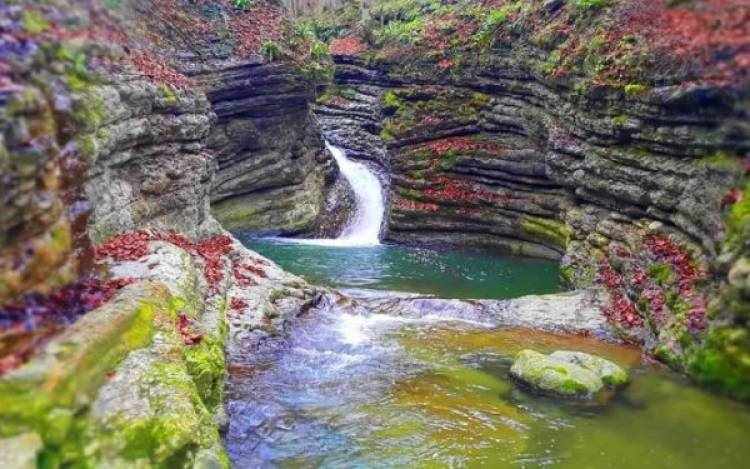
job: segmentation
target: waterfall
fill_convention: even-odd
[[[350,246],[370,246],[380,244],[379,235],[385,210],[381,183],[372,170],[364,163],[353,161],[347,158],[343,150],[330,144],[327,140],[325,144],[334,157],[344,178],[350,183],[355,196],[355,208],[354,213],[341,234],[335,241],[335,245]]]
[[[338,238],[330,239],[274,238],[280,241],[301,244],[348,247],[380,246],[379,235],[384,216],[385,208],[381,183],[373,171],[366,164],[348,159],[343,150],[325,141],[326,148],[331,152],[340,170],[341,174],[349,183],[355,195],[355,202],[354,213]]]

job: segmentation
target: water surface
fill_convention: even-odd
[[[745,468],[750,456],[747,434],[750,424],[749,407],[705,392],[665,369],[642,364],[638,350],[588,339],[464,322],[457,318],[422,320],[376,314],[355,315],[333,308],[304,318],[292,329],[290,339],[252,357],[246,371],[230,376],[228,407],[231,421],[226,445],[237,467],[455,467],[686,468]],[[525,347],[547,352],[563,348],[599,354],[631,369],[632,383],[620,394],[605,402],[563,402],[519,390],[507,377],[513,355]]]
[[[559,267],[555,261],[522,258],[464,249],[441,250],[391,245],[381,245],[362,247],[342,247],[288,242],[281,240],[259,239],[238,233],[238,238],[248,247],[273,260],[286,270],[299,275],[312,283],[337,287],[371,288],[431,294],[448,298],[479,298],[498,299],[518,297],[529,294],[542,294],[560,291]]]

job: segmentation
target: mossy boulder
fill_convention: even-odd
[[[582,367],[598,376],[606,386],[619,387],[627,384],[629,378],[627,372],[619,366],[612,362],[597,356],[581,352],[571,351],[556,351],[549,356],[550,359],[564,361]]]
[[[520,382],[536,391],[561,397],[586,399],[594,397],[598,393],[607,385],[613,387],[620,386],[626,383],[628,379],[627,374],[622,368],[611,362],[602,358],[580,352],[558,351],[550,355],[546,355],[532,350],[522,350],[516,357],[511,369],[511,376]]]

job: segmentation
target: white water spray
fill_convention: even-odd
[[[379,239],[380,230],[384,215],[384,204],[381,184],[377,177],[369,167],[363,163],[353,161],[347,158],[343,150],[330,144],[326,140],[325,145],[334,157],[340,169],[341,173],[351,185],[355,196],[355,207],[354,214],[339,237],[335,240],[336,244],[348,246],[368,246],[380,244]]]
[[[381,184],[378,178],[366,164],[354,161],[346,157],[344,151],[326,141],[325,145],[332,154],[343,176],[349,183],[355,195],[355,205],[353,215],[338,238],[328,239],[275,238],[281,241],[298,244],[303,244],[346,247],[363,247],[380,245],[379,235],[384,216],[385,209]]]

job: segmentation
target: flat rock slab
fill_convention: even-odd
[[[614,329],[609,325],[599,309],[599,298],[596,290],[578,290],[563,293],[544,295],[533,295],[507,300],[481,300],[441,299],[426,295],[396,292],[358,289],[345,289],[341,292],[368,309],[387,314],[415,318],[436,317],[474,322],[497,327],[520,327],[562,333],[591,335],[602,340],[616,342],[620,341]]]

